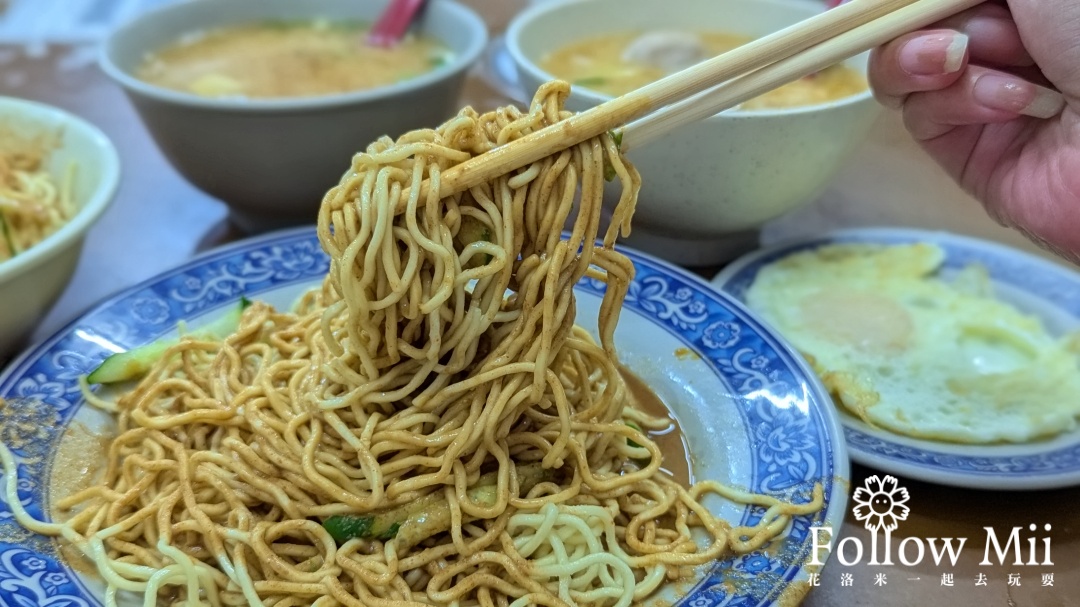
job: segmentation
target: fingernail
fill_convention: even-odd
[[[1054,90],[1039,86],[1021,79],[1003,74],[988,73],[979,77],[974,85],[972,94],[976,101],[987,108],[1017,113],[1037,118],[1049,118],[1058,114],[1064,107],[1065,101],[1062,95]]]
[[[957,32],[942,32],[922,35],[909,41],[902,46],[899,52],[899,64],[902,69],[912,75],[938,75],[955,73],[962,67],[968,44],[968,36]]]

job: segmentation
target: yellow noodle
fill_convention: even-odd
[[[13,133],[0,132],[0,138],[6,139],[0,149],[0,263],[25,251],[57,230],[75,215],[71,189],[75,174],[74,164],[67,168],[58,186],[43,164],[51,147],[46,140],[25,141]]]
[[[457,195],[419,199],[423,179],[435,193],[445,169],[569,116],[562,106],[569,86],[554,82],[540,89],[528,113],[509,107],[481,115],[468,108],[439,128],[379,140],[353,159],[352,170],[326,195],[319,216],[318,236],[331,261],[325,282],[288,314],[258,303],[245,310],[239,329],[221,344],[186,336],[137,385],[113,401],[88,394],[88,402],[115,414],[118,428],[100,484],[58,502],[73,515],[61,525],[33,521],[14,499],[14,459],[1,444],[10,507],[29,530],[65,537],[91,560],[107,584],[106,603],[114,606],[121,591],[146,592],[144,604],[403,607],[421,605],[489,606],[566,605],[625,606],[650,596],[663,584],[735,550],[751,550],[781,532],[792,516],[815,511],[824,503],[820,486],[809,504],[795,505],[739,492],[709,481],[684,489],[662,472],[658,445],[626,420],[655,428],[658,421],[625,409],[630,396],[619,372],[613,333],[634,268],[612,245],[633,212],[640,178],[606,134]],[[338,546],[320,522],[333,515],[375,513],[416,504],[443,504],[445,526],[425,535],[402,528],[381,539],[352,539]],[[575,324],[574,285],[587,274],[608,283],[599,320],[599,343]],[[701,505],[706,493],[769,507],[759,526],[734,530]],[[616,174],[624,186],[610,230],[601,234],[600,209],[606,169]],[[463,242],[465,222],[484,227],[480,241]],[[528,466],[540,469],[540,481],[525,483]]]

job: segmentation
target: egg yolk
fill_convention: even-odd
[[[899,304],[887,298],[869,293],[839,290],[815,292],[801,301],[799,308],[803,324],[823,338],[838,344],[851,346],[860,351],[880,353],[899,352],[907,348],[914,329],[914,323],[908,312]]]

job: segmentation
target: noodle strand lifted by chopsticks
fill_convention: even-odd
[[[619,373],[612,336],[634,266],[612,247],[619,230],[630,223],[640,179],[608,134],[580,144],[513,173],[447,198],[419,197],[425,179],[434,193],[445,169],[569,116],[561,107],[570,87],[554,82],[541,89],[527,114],[510,107],[481,115],[467,108],[443,126],[373,143],[323,201],[317,234],[332,263],[322,288],[305,296],[295,313],[280,313],[261,303],[247,308],[238,330],[222,344],[185,337],[140,383],[113,403],[88,393],[89,401],[116,413],[118,428],[101,482],[54,504],[70,517],[60,525],[35,522],[11,499],[18,521],[35,531],[65,537],[90,558],[108,585],[107,603],[115,604],[118,591],[146,592],[145,604],[400,607],[415,605],[628,605],[734,548],[753,549],[782,531],[790,517],[822,507],[820,486],[809,504],[795,505],[736,493],[713,482],[685,489],[661,471],[661,450],[636,426],[623,422],[630,395]],[[733,531],[700,503],[710,492],[771,507],[759,526]],[[575,324],[574,285],[586,274],[608,284],[599,316],[599,344]],[[600,235],[600,207],[606,170],[625,185],[610,229]],[[336,542],[328,521],[341,516],[365,516],[360,537]],[[14,460],[2,449],[10,496],[14,491]]]

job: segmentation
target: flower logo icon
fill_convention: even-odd
[[[866,529],[876,532],[883,529],[890,532],[898,527],[898,522],[907,519],[910,510],[906,504],[909,498],[907,488],[899,487],[896,477],[887,474],[883,479],[874,475],[867,478],[863,486],[856,489],[853,496],[856,505],[853,510],[856,520],[863,522]]]

